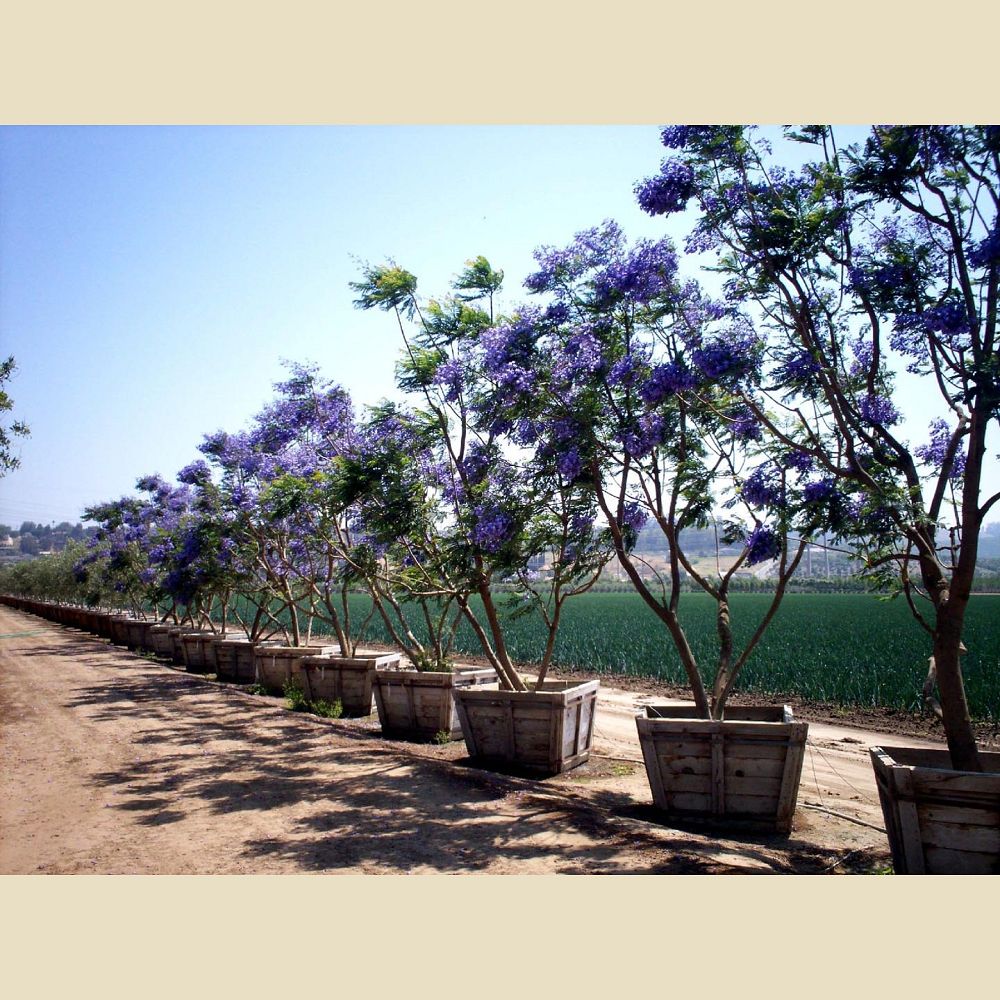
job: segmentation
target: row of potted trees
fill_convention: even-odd
[[[167,659],[195,674],[213,674],[221,681],[256,685],[269,694],[286,694],[290,685],[300,689],[308,702],[339,702],[345,717],[369,716],[375,705],[384,736],[392,738],[439,741],[465,737],[472,756],[507,762],[544,774],[556,773],[586,761],[592,738],[596,682],[563,685],[557,698],[545,691],[526,714],[513,707],[517,738],[511,743],[506,740],[507,719],[500,721],[498,740],[493,732],[500,691],[493,668],[459,667],[446,671],[421,671],[400,666],[400,654],[358,649],[350,658],[340,655],[335,645],[292,646],[275,639],[255,642],[244,634],[208,630],[123,612],[2,594],[2,604],[108,639],[111,643]],[[476,699],[477,692],[486,692],[486,698]]]
[[[722,274],[715,293],[692,280],[671,240],[629,242],[611,221],[579,234],[566,246],[541,248],[525,285],[537,303],[496,314],[503,275],[481,257],[468,261],[444,297],[418,296],[416,276],[395,264],[367,265],[352,286],[359,309],[384,311],[394,319],[404,346],[396,377],[404,402],[381,403],[357,419],[347,392],[299,365],[246,432],[210,435],[175,487],[148,476],[135,496],[87,512],[102,530],[76,572],[92,603],[108,585],[134,605],[205,624],[213,614],[237,623],[254,643],[281,629],[289,649],[314,654],[314,624],[331,633],[339,659],[355,658],[368,621],[377,615],[422,680],[448,674],[456,628],[467,622],[496,677],[496,690],[456,691],[456,706],[471,753],[559,771],[586,758],[597,685],[568,685],[548,679],[566,601],[589,590],[612,559],[624,570],[687,674],[694,706],[682,711],[653,705],[637,723],[655,802],[672,815],[790,825],[806,731],[781,705],[764,714],[730,707],[729,700],[811,542],[830,534],[865,560],[872,581],[906,599],[934,654],[923,697],[943,721],[949,747],[944,760],[881,748],[872,750],[897,870],[975,870],[996,865],[995,763],[977,747],[961,681],[962,634],[981,526],[1000,494],[981,499],[987,435],[1000,411],[996,332],[1000,239],[997,228],[999,133],[995,127],[878,127],[863,147],[841,149],[829,126],[786,129],[786,140],[801,153],[794,168],[745,127],[674,126],[661,135],[670,154],[658,173],[635,187],[640,206],[652,215],[694,212],[686,257]],[[512,660],[504,629],[511,613],[534,613],[548,630],[537,678],[527,681]],[[764,618],[738,629],[729,590],[738,571],[767,564],[774,594]],[[924,442],[904,438],[895,388],[909,377],[920,378],[941,405]],[[702,590],[714,603],[718,640],[709,663],[698,657],[684,629],[687,589]],[[708,527],[738,554],[707,571],[685,548],[688,529]],[[667,568],[645,565],[634,543],[646,524],[664,534]],[[351,593],[370,595],[365,619],[352,618]],[[982,819],[968,852],[952,845]],[[932,788],[930,805],[913,799],[915,786]],[[401,683],[398,698],[412,706],[416,689]]]

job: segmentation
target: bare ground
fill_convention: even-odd
[[[891,734],[812,722],[794,830],[790,837],[664,826],[653,808],[635,733],[634,714],[645,700],[664,701],[664,695],[602,686],[592,760],[566,775],[540,780],[494,773],[472,766],[462,743],[435,746],[384,740],[375,719],[330,721],[287,711],[283,702],[193,676],[76,631],[4,607],[0,612],[0,873],[639,873],[845,873],[883,870],[890,860],[866,747],[901,742]]]

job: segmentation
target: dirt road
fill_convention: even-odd
[[[877,869],[889,860],[877,802],[866,746],[900,739],[813,723],[793,835],[714,835],[697,828],[673,829],[656,822],[632,719],[644,696],[603,687],[592,760],[569,774],[541,781],[498,775],[469,766],[463,743],[439,747],[382,740],[376,720],[323,720],[287,711],[282,702],[202,679],[109,645],[103,640],[0,607],[0,873],[374,873],[387,872],[592,873],[837,872]]]

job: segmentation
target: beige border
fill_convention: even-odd
[[[835,122],[983,120],[996,115],[994,6],[983,1],[934,7],[909,0],[849,0],[815,7],[793,0],[754,4],[717,0],[709,6],[629,1],[589,6],[569,0],[515,0],[476,6],[458,0],[345,4],[298,0],[181,0],[153,3],[137,0],[39,1],[5,5],[0,21],[0,121],[11,123],[291,122],[296,123],[658,123],[663,120],[749,121],[826,120]]]
[[[40,1],[7,6],[0,22],[0,122],[651,122],[666,120],[964,120],[996,118],[995,17],[986,3],[923,10],[911,2],[739,5],[606,4],[591,9],[569,2],[355,4],[333,15],[334,4],[82,1],[66,5]],[[948,995],[993,982],[995,885],[991,880],[668,878],[313,878],[0,877],[0,941],[5,995],[19,997],[295,996],[308,985],[329,994],[532,995],[614,996],[638,991],[701,996],[801,990],[815,997]]]
[[[6,995],[21,998],[62,998],[293,997],[314,989],[321,996],[475,996],[484,1000],[522,996],[614,997],[645,994],[707,997],[802,993],[812,998],[961,996],[968,988],[993,982],[995,882],[990,879],[682,877],[547,878],[543,877],[125,877],[54,876],[0,878],[4,903],[0,924]],[[959,904],[966,919],[952,919],[951,904]]]

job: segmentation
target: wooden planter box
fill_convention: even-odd
[[[725,721],[698,719],[692,706],[647,706],[645,715],[636,716],[639,739],[655,805],[669,816],[681,819],[727,823],[735,821],[786,834],[791,830],[805,750],[808,723],[794,722],[790,706],[773,706],[727,709]]]
[[[83,628],[94,635],[98,635],[100,630],[101,624],[105,616],[104,613],[96,610],[88,609],[84,614]]]
[[[150,625],[148,632],[148,641],[150,650],[158,656],[172,659],[174,647],[171,630],[176,627],[168,623]]]
[[[109,620],[109,637],[113,645],[127,646],[127,629],[130,622],[135,620],[125,615],[114,615]]]
[[[544,682],[540,691],[518,692],[458,688],[453,691],[462,731],[470,756],[549,775],[560,773],[580,765],[588,759],[592,741],[595,710],[599,681],[565,681]]]
[[[253,643],[243,634],[216,634],[212,641],[212,652],[217,678],[222,681],[250,684],[254,681]]]
[[[147,648],[148,644],[148,634],[149,630],[154,623],[150,620],[146,619],[131,619],[126,622],[125,631],[126,643],[129,649],[136,650],[142,650]]]
[[[111,639],[111,624],[112,614],[106,611],[95,612],[93,624],[95,634],[102,638]]]
[[[259,644],[254,647],[253,658],[255,681],[263,686],[268,693],[278,695],[282,694],[285,685],[290,681],[303,686],[301,675],[301,663],[304,657],[317,656],[331,651],[336,647],[330,646],[305,646],[299,647]]]
[[[871,747],[870,752],[896,874],[1000,874],[1000,752],[981,752],[985,773],[952,770],[948,750],[889,747]]]
[[[310,701],[323,700],[330,702],[340,700],[344,717],[365,717],[371,714],[373,709],[373,689],[376,672],[397,666],[401,655],[392,653],[386,654],[359,650],[356,657],[345,657],[339,654],[310,656],[301,661],[301,683],[306,696]]]
[[[215,663],[212,646],[216,633],[204,630],[186,631],[181,636],[182,653],[185,667],[189,672],[203,674],[215,672]]]
[[[469,667],[457,669],[453,672],[422,672],[414,670],[382,669],[376,671],[374,692],[380,724],[384,735],[410,739],[434,739],[444,732],[452,739],[461,738],[462,732],[453,692],[459,689],[473,688],[498,690],[498,680],[494,668],[479,669]]]
[[[172,645],[171,657],[175,665],[182,666],[188,666],[185,657],[184,637],[191,633],[200,634],[200,630],[194,629],[189,625],[184,626],[172,626],[169,633],[171,637]]]
[[[245,646],[241,644],[237,646],[235,655],[237,675],[241,682],[250,683],[255,683],[257,679],[257,670],[256,651],[261,648],[268,647],[284,647],[285,643],[279,640],[270,641],[266,640],[255,642],[249,641]]]

